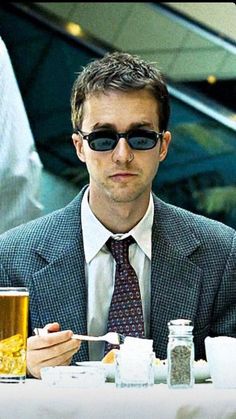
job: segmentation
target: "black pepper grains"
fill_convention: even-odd
[[[194,357],[194,353],[193,338],[192,333],[193,327],[190,320],[181,319],[177,320],[173,320],[168,323],[169,331],[169,339],[167,351],[168,361],[168,370],[167,383],[170,388],[183,388],[192,387],[194,383],[193,365]]]

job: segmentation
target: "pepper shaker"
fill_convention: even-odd
[[[168,323],[169,333],[169,338],[167,350],[168,370],[167,379],[167,383],[170,388],[191,388],[194,383],[194,372],[193,368],[194,356],[194,350],[193,337],[192,333],[193,327],[191,320],[181,319],[172,320]]]

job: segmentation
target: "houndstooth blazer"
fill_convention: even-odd
[[[194,326],[195,358],[205,358],[204,341],[205,336],[225,335],[236,336],[236,232],[231,228],[217,222],[165,203],[154,196],[154,221],[152,235],[151,304],[150,338],[154,340],[154,349],[157,357],[166,358],[168,334],[167,322],[172,319],[183,318],[192,319]],[[77,333],[86,334],[86,326],[87,294],[85,282],[85,261],[80,218],[81,201],[84,190],[82,190],[74,200],[64,208],[11,230],[0,236],[0,286],[28,286],[30,293],[30,335],[35,327],[42,327],[48,322],[58,321],[63,329],[70,329]],[[88,347],[84,341],[80,350],[73,358],[73,362],[88,359]]]

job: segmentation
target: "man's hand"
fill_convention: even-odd
[[[50,332],[42,336],[32,336],[27,339],[27,372],[35,378],[40,378],[40,369],[43,367],[65,365],[69,365],[72,357],[80,348],[81,341],[75,339],[71,339],[73,332],[69,330],[65,331],[60,331],[60,326],[57,322],[45,325],[44,330]]]

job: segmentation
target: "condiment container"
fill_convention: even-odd
[[[175,320],[171,320],[168,324],[169,332],[169,338],[167,350],[168,370],[167,379],[167,383],[170,388],[191,388],[194,383],[194,348],[192,330],[193,332],[193,326],[191,320],[183,319],[179,319]]]
[[[128,337],[126,337],[124,344],[120,346],[120,350],[116,354],[116,362],[115,377],[116,387],[120,388],[125,387],[148,387],[154,385],[154,369],[153,364],[155,356],[154,352],[152,351],[152,347],[153,341],[151,340]]]

